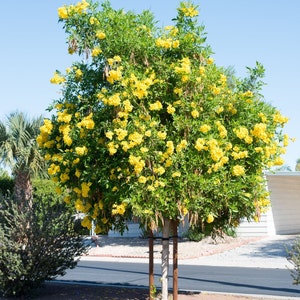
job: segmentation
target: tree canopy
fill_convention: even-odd
[[[263,171],[275,165],[280,165],[284,162],[280,157],[288,143],[288,136],[281,131],[288,120],[273,106],[265,102],[260,92],[261,84],[260,78],[265,70],[260,63],[249,69],[249,77],[242,79],[226,76],[226,69],[217,65],[212,57],[213,53],[210,46],[206,44],[205,27],[198,25],[198,8],[190,2],[181,2],[177,11],[177,15],[170,26],[159,28],[153,14],[148,10],[136,15],[133,11],[115,10],[106,0],[101,5],[85,0],[73,5],[58,8],[59,19],[66,31],[69,53],[80,57],[64,72],[56,71],[50,82],[61,86],[62,97],[54,101],[52,118],[45,119],[37,140],[49,164],[48,173],[63,189],[68,188],[69,194],[65,201],[73,203],[77,210],[87,214],[82,223],[89,228],[92,220],[96,219],[96,232],[100,233],[112,228],[124,231],[124,220],[133,215],[152,228],[160,227],[163,219],[182,220],[188,215],[191,224],[200,223],[215,231],[225,225],[237,225],[241,218],[259,218],[260,213],[269,205]]]

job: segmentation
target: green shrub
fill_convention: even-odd
[[[227,236],[236,237],[236,232],[235,227],[227,225],[226,225],[221,229],[217,230],[216,228],[212,228],[211,224],[205,224],[205,225],[205,227],[203,223],[197,225],[189,227],[189,229],[182,235],[186,238],[191,241],[195,241],[197,242],[208,236],[212,236],[210,237],[215,238],[218,236],[223,237],[223,236]]]
[[[292,263],[294,268],[291,271],[291,275],[293,279],[293,284],[300,284],[300,237],[298,237],[295,241],[290,250],[288,250],[288,258],[287,256],[288,261]]]
[[[39,201],[39,199],[34,199],[32,208],[26,202],[18,203],[11,197],[2,198],[0,213],[0,290],[3,295],[12,296],[20,296],[28,294],[34,289],[42,285],[43,281],[53,279],[59,275],[64,275],[67,269],[75,267],[78,261],[78,257],[87,251],[87,245],[83,241],[81,237],[74,229],[74,219],[73,215],[65,205],[60,202],[53,199],[46,201]]]
[[[197,242],[202,240],[205,236],[205,235],[201,230],[199,227],[193,226],[195,227],[189,227],[189,229],[183,234],[183,238],[184,237],[191,241],[195,241]]]
[[[0,175],[0,194],[5,195],[11,194],[13,192],[14,182],[12,178],[8,177],[1,177]]]

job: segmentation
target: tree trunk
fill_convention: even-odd
[[[168,300],[168,283],[169,263],[169,247],[170,227],[170,220],[165,218],[162,230],[162,265],[161,263],[162,271],[161,283],[162,287],[162,300]]]
[[[178,222],[173,220],[172,219],[172,224],[173,242],[173,300],[178,300]]]
[[[156,299],[155,298],[155,294],[154,277],[154,248],[154,237],[152,229],[149,229],[149,296],[150,300]]]
[[[33,190],[32,186],[28,172],[25,172],[21,170],[17,170],[19,171],[15,172],[15,177],[14,194],[17,199],[20,203],[22,207],[22,203],[27,202],[29,205],[29,207],[32,207]]]

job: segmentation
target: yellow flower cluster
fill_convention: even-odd
[[[195,143],[195,147],[198,151],[207,150],[207,146],[205,146],[206,143],[204,139],[202,138],[198,138]]]
[[[119,93],[116,93],[110,96],[111,97],[105,98],[103,99],[103,103],[108,105],[117,107],[118,106],[121,104],[121,100],[120,95]]]
[[[86,216],[82,219],[81,224],[82,226],[90,230],[91,228],[92,230],[92,223],[89,217],[87,216]],[[81,211],[80,209],[79,211]]]
[[[214,216],[211,214],[209,214],[206,219],[207,224],[208,223],[212,223],[214,220]]]
[[[55,84],[60,84],[66,81],[65,77],[61,76],[58,72],[55,72],[53,77],[50,79],[50,83]]]
[[[181,176],[181,172],[177,171],[172,174],[172,178],[180,177]]]
[[[214,164],[212,164],[212,166],[208,168],[208,173],[211,173],[212,171],[216,172],[226,164],[228,163],[229,159],[227,156],[222,156],[219,161]]]
[[[177,35],[179,31],[177,27],[170,25],[172,26],[165,26],[165,31],[169,31],[169,34],[172,36],[177,36]]]
[[[60,166],[56,164],[52,163],[49,167],[48,170],[48,174],[53,176],[54,175],[60,172]]]
[[[73,143],[72,139],[69,134],[71,132],[71,128],[70,125],[68,125],[64,124],[66,125],[61,125],[59,128],[59,132],[63,135],[63,139],[64,143],[68,146],[71,146],[72,142]]]
[[[78,147],[80,146],[76,147],[75,148],[76,155],[77,153],[79,156],[83,156],[87,154],[88,152],[88,150],[86,146]]]
[[[276,166],[280,166],[284,164],[284,159],[280,157],[276,157],[273,163],[275,167]]]
[[[152,103],[149,104],[149,109],[152,110],[156,110],[158,111],[162,109],[163,107],[161,102],[157,100],[156,102]]]
[[[222,125],[220,121],[217,121],[216,124],[218,128],[219,134],[221,138],[226,138],[227,136],[227,131],[224,125]]]
[[[233,129],[233,131],[236,135],[237,137],[241,139],[245,139],[249,134],[249,132],[247,128],[243,126],[239,127],[238,129],[234,128],[236,129]]]
[[[158,38],[156,41],[156,46],[161,48],[168,49],[174,48],[174,49],[179,47],[180,43],[179,40],[174,40],[170,38],[162,39],[163,38]]]
[[[118,140],[120,141],[124,140],[127,135],[128,135],[128,131],[121,128],[117,128],[114,130],[116,134]]]
[[[201,131],[199,132],[206,133],[211,130],[211,126],[210,126],[206,124],[202,125],[201,125],[199,130]]]
[[[80,69],[76,69],[75,72],[75,78],[77,81],[81,81],[82,79],[83,73]]]
[[[126,86],[130,88],[133,96],[137,97],[138,99],[142,99],[148,95],[148,89],[156,82],[155,79],[156,75],[153,71],[147,78],[139,80],[135,75],[136,74],[131,73],[128,79],[123,79],[121,84],[125,87]]]
[[[187,57],[182,58],[179,62],[179,66],[176,66],[174,71],[176,72],[174,73],[186,75],[191,73],[191,62],[189,58]]]
[[[89,22],[91,25],[99,25],[100,24],[99,20],[95,17],[91,16],[93,17],[90,17]]]
[[[131,166],[132,165],[134,168],[135,174],[140,174],[145,166],[145,162],[140,156],[136,157],[132,155],[130,155],[128,160]]]
[[[124,215],[125,211],[126,213],[126,208],[127,204],[125,203],[121,203],[120,205],[116,204],[113,205],[112,214],[113,215]]]
[[[221,88],[216,86],[217,85],[213,85],[211,86],[211,90],[213,94],[214,96],[215,94],[215,96],[220,94],[221,92]]]
[[[249,91],[244,92],[243,95],[244,97],[249,98],[253,97],[253,92],[248,90]]]
[[[72,14],[76,13],[81,14],[89,7],[89,3],[85,0],[81,0],[83,1],[79,2],[75,5],[65,6],[58,8],[58,14],[59,18],[64,19],[68,19]]]
[[[139,183],[144,184],[147,182],[147,178],[144,176],[139,176],[138,181]]]
[[[267,130],[267,125],[264,123],[257,123],[256,125],[255,123],[253,130],[251,132],[252,135],[257,138],[260,139],[266,143],[270,142],[269,141],[268,132],[267,134],[266,128]]]
[[[84,128],[89,129],[91,129],[89,130],[94,129],[95,124],[92,118],[93,117],[93,113],[90,113],[90,114],[82,119],[82,121],[78,122],[77,125],[78,128]]]
[[[157,134],[158,138],[162,140],[165,140],[167,135],[167,133],[162,131],[158,131]]]
[[[270,206],[270,202],[269,193],[266,192],[265,195],[261,195],[263,196],[254,201],[255,208],[256,206],[257,208],[258,209],[260,213],[264,213],[266,212],[268,207]]]
[[[106,34],[102,31],[97,31],[96,33],[96,37],[101,40],[102,40],[106,38]]]
[[[63,184],[64,183],[70,179],[69,175],[66,173],[62,173],[60,176],[60,180]]]
[[[187,144],[188,144],[186,140],[185,139],[181,141],[176,147],[176,152],[178,152],[178,153],[182,151],[182,150],[187,148]]]
[[[119,67],[115,70],[111,70],[109,71],[109,75],[107,77],[107,81],[112,84],[113,84],[117,81],[120,81],[122,78],[122,70],[123,68],[121,66]]]
[[[232,170],[232,174],[235,176],[241,176],[245,174],[245,168],[243,166],[239,165],[235,165]]]
[[[95,47],[92,51],[91,55],[93,56],[91,57],[97,57],[100,53],[101,55],[102,51],[99,47]]]
[[[87,182],[83,182],[82,184],[81,182],[81,186],[82,192],[81,190],[82,197],[87,198],[89,195],[90,187],[92,184],[91,182],[85,183]]]
[[[108,144],[107,142],[107,148],[109,152],[110,155],[114,155],[117,151],[117,150],[119,147],[118,145],[113,142],[109,142]]]
[[[199,117],[200,115],[199,111],[195,109],[191,111],[191,116],[195,119]]]
[[[170,114],[174,114],[176,110],[176,108],[170,104],[167,106],[167,112]]]
[[[58,15],[60,19],[67,19],[69,17],[68,14],[68,10],[66,6],[62,6],[64,7],[59,7],[58,10]]]
[[[153,170],[154,173],[159,175],[163,175],[165,172],[165,168],[161,166],[157,167],[154,167]]]
[[[275,111],[277,112],[273,115],[273,118],[274,122],[278,123],[283,124],[287,123],[289,119],[286,117],[282,116],[282,115],[279,111]]]
[[[72,117],[72,115],[67,112],[69,111],[65,110],[62,112],[58,112],[57,115],[57,121],[60,122],[69,123],[71,121]]]
[[[48,142],[48,138],[50,134],[51,134],[53,129],[53,125],[51,121],[48,119],[44,119],[44,126],[43,124],[40,128],[40,133],[36,139],[39,146],[40,147],[44,147],[44,143]]]
[[[210,155],[213,161],[217,162],[218,161],[224,156],[224,154],[223,150],[219,147],[218,142],[214,139],[212,139],[207,142],[207,143],[209,147]]]
[[[198,138],[195,143],[195,147],[199,152],[203,150],[208,151],[209,151],[210,155],[210,157],[215,163],[211,165],[208,169],[208,173],[211,173],[212,171],[216,172],[226,164],[228,163],[229,159],[225,154],[224,150],[218,145],[218,141],[215,139],[211,139],[207,141],[206,140],[202,138]],[[226,150],[227,150],[231,149],[227,145]]]
[[[188,2],[185,2],[181,4],[183,5],[179,8],[179,11],[182,11],[183,14],[187,17],[194,17],[198,15],[198,11],[197,8],[190,3]]]
[[[206,62],[207,62],[208,65],[212,65],[214,63],[214,59],[211,57],[209,57]]]
[[[131,134],[128,137],[129,142],[130,140],[129,147],[131,148],[141,144],[143,141],[143,135],[135,131],[135,132]]]
[[[248,151],[246,150],[242,151],[238,151],[239,150],[237,149],[236,149],[237,151],[233,151],[231,154],[231,156],[232,156],[234,160],[246,158],[248,157]]]

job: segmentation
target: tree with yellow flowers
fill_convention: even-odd
[[[210,47],[205,44],[204,27],[197,24],[198,9],[190,2],[181,2],[173,25],[160,29],[151,12],[145,11],[139,14],[113,9],[109,2],[99,4],[84,0],[76,4],[59,8],[58,13],[68,37],[68,52],[82,58],[64,72],[56,71],[50,82],[61,86],[62,97],[54,102],[52,119],[45,119],[37,140],[49,164],[48,172],[61,188],[69,191],[65,202],[73,203],[77,211],[86,213],[82,223],[89,228],[95,219],[97,233],[106,232],[112,228],[123,231],[128,217],[137,216],[141,223],[152,230],[159,228],[163,231],[163,261],[168,260],[168,239],[170,235],[170,226],[188,218],[191,225],[198,224],[217,234],[224,226],[236,226],[242,218],[257,218],[269,205],[268,195],[265,189],[264,170],[284,162],[280,157],[288,143],[289,138],[281,132],[287,120],[278,110],[265,102],[259,92],[259,78],[263,73],[263,68],[258,62],[254,69],[249,69],[249,79],[227,78],[225,69],[215,64]],[[168,292],[167,272],[162,273],[162,296],[165,300]]]

